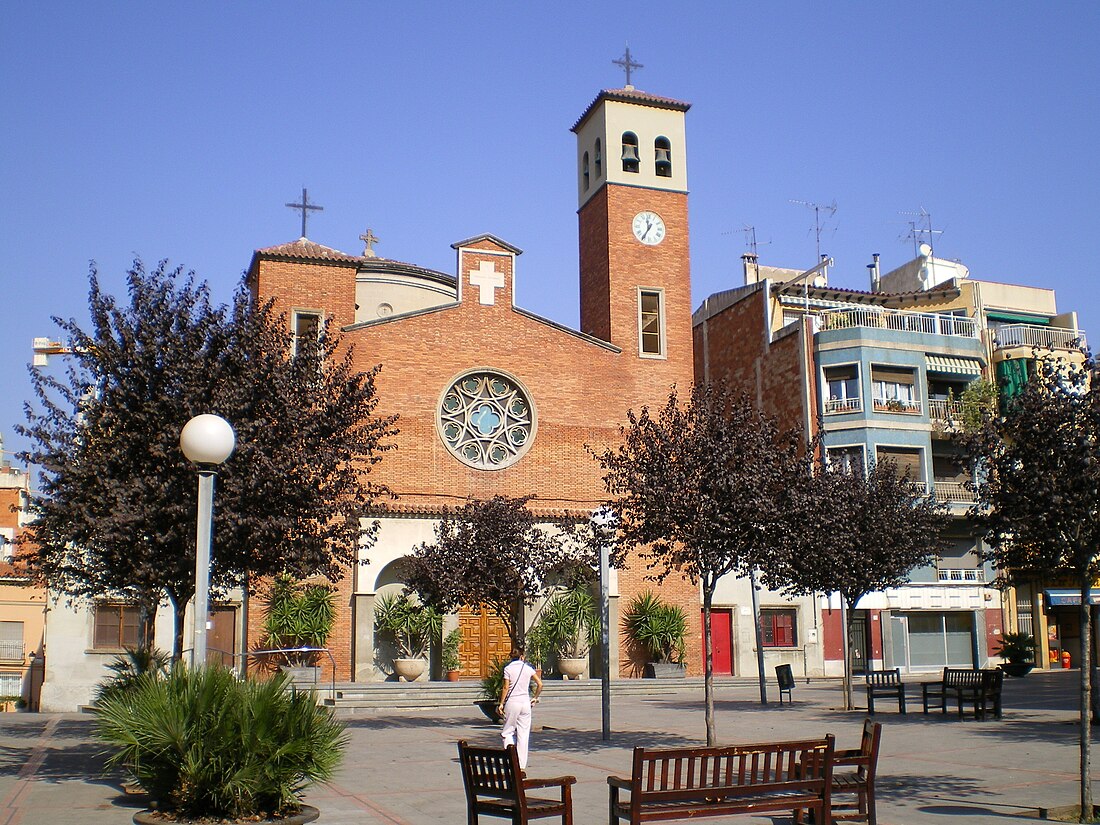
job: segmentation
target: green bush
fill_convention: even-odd
[[[319,583],[305,584],[288,575],[280,575],[275,578],[266,601],[267,612],[263,627],[264,633],[263,644],[271,649],[324,648],[335,622],[335,592],[331,586]],[[294,666],[311,664],[317,658],[315,653],[295,654],[284,654],[288,664]]]
[[[162,678],[168,674],[171,661],[171,655],[156,648],[148,647],[127,648],[125,653],[115,658],[106,668],[113,674],[97,686],[93,702],[98,704],[121,693],[131,690],[143,674],[151,674],[152,678]]]
[[[645,650],[654,662],[683,663],[687,620],[682,608],[667,604],[651,592],[647,591],[634,598],[624,615],[623,624],[629,638]]]
[[[999,647],[996,653],[1002,657],[1010,664],[1034,663],[1035,640],[1030,634],[1022,632],[1004,632],[1001,637]]]
[[[501,692],[504,681],[504,670],[508,662],[502,659],[495,659],[490,666],[487,675],[480,680],[481,695],[481,699],[498,701],[501,697]]]
[[[545,634],[548,648],[545,652],[554,651],[561,658],[582,658],[588,655],[590,648],[598,644],[600,631],[600,620],[594,599],[585,586],[581,584],[552,598],[543,609],[542,614],[535,629],[537,633]],[[527,646],[530,651],[531,633],[527,637]]]
[[[460,656],[460,651],[463,635],[460,627],[455,627],[444,637],[441,654],[441,662],[443,671],[447,672],[459,670],[461,665]]]
[[[301,794],[311,784],[332,778],[347,741],[344,724],[336,720],[331,709],[318,707],[312,694],[286,690],[283,677],[268,681],[239,680],[231,671],[219,665],[192,670],[178,665],[164,679],[148,674],[139,676],[130,690],[108,698],[95,708],[98,737],[117,748],[108,764],[128,770],[148,794],[157,809],[190,818],[241,818],[285,815],[301,809]]]

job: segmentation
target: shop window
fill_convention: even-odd
[[[793,608],[784,608],[780,609],[764,608],[761,612],[761,619],[763,643],[763,647],[793,647],[797,645],[796,627],[797,623],[797,610]]]

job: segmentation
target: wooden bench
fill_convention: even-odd
[[[928,713],[930,705],[938,704],[942,712],[946,714],[949,699],[954,699],[957,704],[959,717],[963,718],[965,714],[965,706],[967,702],[973,705],[976,719],[984,719],[988,709],[992,709],[995,716],[1000,719],[1002,713],[1001,698],[1001,689],[1003,682],[1003,672],[998,669],[977,669],[944,667],[940,681],[922,683],[922,702],[924,713]]]
[[[609,824],[614,825],[621,819],[635,825],[643,822],[741,814],[762,814],[771,812],[811,810],[819,823],[831,824],[831,797],[834,736],[828,735],[823,739],[715,747],[651,750],[640,747],[634,748],[631,776],[627,778],[609,776]],[[629,793],[629,798],[621,799],[621,792]]]
[[[877,825],[875,781],[882,725],[867,718],[864,722],[860,747],[856,749],[835,750],[834,754],[831,793],[833,821],[859,820],[870,825]],[[801,811],[794,816],[795,823],[802,823]],[[854,795],[854,800],[845,799]]]
[[[566,776],[549,779],[528,779],[520,768],[515,745],[509,745],[505,748],[472,747],[464,740],[457,742],[467,799],[468,825],[477,825],[481,814],[509,819],[517,825],[523,825],[534,819],[560,816],[563,825],[573,825],[571,787],[577,781],[574,776]],[[559,799],[527,796],[530,789],[560,787]]]
[[[875,710],[874,705],[875,698],[897,698],[899,706],[899,713],[906,714],[905,684],[901,680],[900,669],[896,668],[891,670],[877,671],[869,670],[865,674],[868,708],[868,714],[874,714]]]

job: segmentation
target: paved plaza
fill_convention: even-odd
[[[876,703],[884,727],[879,772],[879,822],[883,825],[977,825],[1035,821],[1039,809],[1072,804],[1077,796],[1077,671],[1054,671],[1006,681],[1004,719],[960,721],[955,713],[922,715],[918,689],[905,717],[887,702]],[[410,825],[465,822],[464,798],[455,742],[463,738],[479,744],[499,744],[498,730],[473,707],[452,710],[363,712],[346,716],[351,739],[342,768],[332,783],[309,791],[307,801],[321,809],[321,825]],[[575,775],[574,804],[576,824],[607,823],[607,775],[627,773],[634,744],[657,746],[699,745],[706,741],[701,687],[696,684],[657,696],[616,697],[612,709],[612,741],[602,742],[599,698],[547,696],[536,708],[529,776]],[[143,803],[121,793],[118,776],[104,772],[102,748],[93,737],[90,716],[15,713],[0,716],[0,825],[123,825]],[[838,747],[857,747],[864,713],[840,711],[840,683],[822,680],[794,688],[794,704],[760,706],[758,685],[745,679],[718,683],[716,710],[719,740],[725,743],[807,738],[836,733]],[[786,824],[790,816],[714,818],[706,821]]]

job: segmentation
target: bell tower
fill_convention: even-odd
[[[692,380],[692,344],[685,114],[691,104],[646,93],[630,87],[601,91],[572,128],[577,140],[577,177],[579,209],[581,330],[618,346],[665,387],[675,383],[686,389]]]

